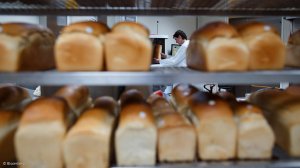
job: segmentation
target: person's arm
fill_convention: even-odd
[[[181,46],[174,57],[173,55],[171,58],[163,59],[165,60],[160,60],[160,64],[163,66],[176,66],[185,59],[186,55],[186,51],[187,47],[185,46]]]

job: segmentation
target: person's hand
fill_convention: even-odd
[[[163,59],[167,58],[167,55],[163,53],[161,53],[161,59]]]

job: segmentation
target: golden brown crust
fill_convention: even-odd
[[[21,114],[20,112],[9,110],[0,110],[0,127],[7,126],[11,121],[16,120],[16,121],[20,118]]]
[[[168,101],[164,98],[163,97],[159,97],[155,99],[151,104],[151,106],[156,108],[159,109],[163,108],[170,107],[170,105]]]
[[[50,30],[44,27],[37,25],[28,23],[24,23],[13,22],[9,23],[0,23],[0,33],[3,33],[12,36],[20,36],[30,34],[36,32],[43,32],[45,31],[52,34]]]
[[[60,98],[40,98],[30,103],[25,109],[20,122],[20,126],[29,124],[34,123],[42,122],[55,121],[61,121],[66,123],[67,125],[66,121],[69,110],[67,103],[67,102]]]
[[[2,41],[0,39],[0,70],[5,71],[18,71],[41,70],[45,70],[54,68],[54,56],[53,49],[55,41],[55,37],[53,33],[48,29],[37,25],[21,23],[8,23],[1,25],[2,31],[0,34]]]
[[[100,41],[98,37],[92,36],[88,34],[79,32],[75,32],[73,33],[67,33],[60,35],[56,42],[55,47],[55,56],[56,66],[58,70],[63,71],[96,71],[103,70],[104,58],[104,50],[102,42]]]
[[[156,99],[161,98],[161,96],[154,93],[152,93],[147,99],[147,101],[146,99],[147,103],[152,104]]]
[[[240,102],[236,104],[235,109],[235,114],[237,114],[239,116],[246,114],[253,113],[262,114],[262,110],[259,107],[246,102]]]
[[[180,126],[185,126],[190,125],[189,121],[185,118],[184,117],[184,116],[178,113],[164,113],[166,114],[162,114],[158,116],[157,121],[157,127],[160,128],[164,128]]]
[[[134,121],[139,121],[144,123],[144,125],[154,125],[155,121],[151,108],[148,104],[144,103],[131,103],[123,107],[120,114],[119,127],[125,127],[128,123],[132,123]]]
[[[199,91],[197,88],[189,84],[179,84],[177,85],[173,88],[171,94],[172,92],[172,95],[175,100],[177,105],[184,105],[188,104],[188,98],[195,93]]]
[[[299,96],[300,96],[300,86],[298,85],[291,85],[293,86],[289,86],[286,90],[287,93],[292,95]]]
[[[238,36],[238,34],[235,28],[232,26],[224,22],[212,22],[199,29],[193,33],[191,37],[191,41],[196,40],[205,40],[209,41],[217,37],[225,37],[230,38]]]
[[[116,101],[111,97],[107,96],[101,96],[103,97],[99,97],[94,100],[94,106],[95,108],[99,108],[107,110],[110,114],[114,115],[118,115],[115,113],[117,113],[118,105]]]
[[[116,24],[112,27],[112,32],[118,32],[126,34],[132,32],[134,32],[148,38],[148,37],[150,33],[148,29],[143,25],[139,23],[133,22],[120,22]]]
[[[152,54],[152,44],[148,37],[142,36],[136,33],[128,32],[122,32],[118,31],[116,32],[110,33],[105,36],[106,40],[104,44],[105,56],[105,61],[106,67],[108,71],[147,71],[150,69]],[[119,48],[116,50],[116,46]]]
[[[187,66],[192,69],[199,70],[206,70],[207,68],[207,63],[206,65],[207,60],[205,56],[206,55],[205,52],[204,48],[201,43],[200,41],[195,40],[191,40],[188,47],[186,52],[187,56],[186,55]]]
[[[106,110],[98,108],[91,108],[87,110],[80,116],[80,117],[76,123],[72,128],[68,134],[68,138],[69,137],[73,135],[77,135],[79,134],[83,136],[84,135],[94,135],[97,133],[101,132],[101,130],[95,130],[95,128],[99,128],[99,124],[100,126],[103,125],[108,124],[109,120],[111,122],[113,118],[113,116],[106,111]],[[104,130],[106,131],[104,127],[103,128],[103,132]]]
[[[216,71],[242,71],[247,70],[249,61],[249,52],[247,47],[239,36],[235,28],[227,23],[221,22],[212,22],[199,29],[192,34],[190,43],[186,51],[187,55],[186,58],[188,68],[199,70]]]
[[[250,56],[249,69],[252,70],[258,70],[281,69],[284,67],[286,54],[285,44],[282,41],[276,29],[270,25],[264,23],[258,22],[250,22],[248,23],[242,24],[236,27],[238,31],[241,35],[245,43],[248,47],[250,52]]]
[[[260,33],[265,32],[270,32],[279,35],[279,34],[275,27],[272,26],[261,22],[250,22],[242,24],[241,24],[237,26],[236,27],[241,36],[250,36],[254,35],[254,36]]]
[[[172,105],[165,99],[166,98],[160,97],[156,99],[151,103],[151,105],[152,109],[155,116],[168,113],[174,113],[176,112]]]
[[[61,88],[57,91],[55,92],[54,96],[60,97],[66,100],[71,108],[73,110],[87,103],[89,98],[89,90],[86,86],[76,85],[69,85]]]
[[[189,103],[191,110],[201,121],[202,118],[209,117],[232,117],[233,115],[233,113],[228,103],[220,98],[219,96],[210,94],[205,92],[197,92],[191,96]]]
[[[107,33],[111,30],[109,28],[106,24],[100,22],[86,21],[85,22],[81,22],[73,23],[63,28],[62,33],[82,32],[85,33],[90,34],[96,36],[102,35]]]
[[[18,109],[14,109],[19,106],[24,100],[29,99],[30,99],[30,96],[28,92],[24,89],[20,87],[12,85],[0,85],[0,109],[12,109],[16,110]]]
[[[122,93],[121,98],[120,96],[120,101],[121,107],[128,105],[126,104],[134,103],[138,103],[145,102],[144,97],[141,92],[135,89],[131,89],[129,90],[128,90]]]

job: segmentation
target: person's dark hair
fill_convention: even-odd
[[[176,38],[180,37],[179,36],[179,34],[182,38],[183,39],[187,40],[187,36],[182,30],[178,30],[174,33],[173,38],[177,37]]]

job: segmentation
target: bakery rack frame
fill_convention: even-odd
[[[98,72],[59,72],[54,70],[52,71],[28,72],[8,73],[0,72],[0,83],[15,83],[25,85],[60,85],[71,84],[94,85],[104,86],[108,85],[112,86],[123,85],[160,85],[178,83],[208,83],[231,84],[233,85],[238,84],[271,84],[283,82],[294,83],[300,83],[300,70],[288,69],[277,71],[264,71],[242,72],[202,72],[183,67],[154,67],[148,72],[110,72],[106,71]]]
[[[297,18],[300,16],[300,0],[200,0],[129,0],[125,1],[119,0],[85,1],[85,5],[81,5],[77,0],[52,0],[47,3],[42,0],[33,0],[29,3],[22,3],[22,0],[0,0],[0,15],[43,15],[47,16],[52,15],[56,16],[65,15],[164,15],[211,15],[234,16],[283,16]],[[148,72],[58,72],[54,70],[41,72],[36,72],[0,73],[0,83],[14,83],[22,85],[55,85],[76,84],[105,86],[110,85],[154,85],[180,83],[210,83],[231,84],[235,85],[242,84],[270,84],[282,82],[295,83],[300,83],[300,69],[287,69],[280,71],[263,71],[241,72],[224,72],[220,73],[212,72],[202,72],[193,70],[186,68],[167,68],[154,67]],[[300,158],[290,158],[277,148],[275,148],[273,154],[280,157],[269,161],[265,160],[259,161],[237,161],[233,160],[221,162],[202,162],[171,164],[160,164],[153,167],[170,168],[243,168],[300,168]]]
[[[95,14],[108,15],[228,15],[260,15],[265,16],[269,15],[274,16],[300,16],[300,1],[296,0],[220,0],[146,0],[105,0],[99,1],[83,0],[52,0],[47,2],[47,0],[28,0],[26,1],[31,3],[21,3],[25,0],[0,0],[0,14],[13,15],[91,15]]]

